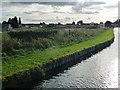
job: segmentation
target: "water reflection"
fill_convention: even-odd
[[[45,89],[43,88],[118,88],[118,29],[114,29],[115,33],[115,40],[113,44],[109,47],[100,52],[99,53],[94,55],[90,58],[69,68],[69,69],[64,71],[64,73],[60,73],[56,76],[54,76],[50,79],[49,80],[45,80],[37,86],[34,87],[34,90],[36,90],[41,88]]]

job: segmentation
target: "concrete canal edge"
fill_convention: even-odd
[[[23,87],[30,88],[30,85],[32,85],[37,82],[40,81],[41,81],[46,78],[53,75],[53,73],[60,72],[58,71],[63,70],[77,63],[82,61],[83,60],[87,58],[104,49],[107,47],[109,47],[114,41],[114,36],[113,38],[105,42],[94,46],[83,50],[82,51],[71,54],[64,57],[59,58],[55,60],[53,60],[53,61],[46,64],[41,67],[42,66],[38,66],[33,69],[28,70],[20,72],[11,76],[7,77],[6,78],[6,79],[2,81],[3,85],[2,84],[3,88],[16,88]]]

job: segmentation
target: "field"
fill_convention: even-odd
[[[54,29],[56,30],[42,30],[24,31],[19,31],[5,32],[3,38],[3,42],[8,43],[8,45],[11,41],[11,47],[9,47],[11,51],[7,52],[3,51],[3,68],[2,66],[3,72],[2,71],[3,77],[4,80],[7,76],[10,76],[16,73],[21,72],[27,70],[33,69],[38,66],[40,66],[60,57],[63,57],[70,54],[83,50],[83,49],[91,47],[109,40],[114,37],[113,30],[111,29],[68,29],[60,30]],[[6,46],[6,48],[4,44],[4,49],[8,48],[8,46]],[[26,42],[28,46],[26,46],[25,48]],[[36,46],[36,42],[37,44],[39,46]],[[16,52],[20,52],[16,54],[15,54]],[[7,42],[8,39],[9,43]],[[15,48],[14,46],[15,43]],[[40,46],[45,46],[43,47]],[[42,35],[41,33],[42,31]],[[44,36],[43,34],[44,32]],[[24,36],[21,36],[22,35]],[[6,39],[7,37],[7,40]],[[15,42],[12,42],[13,41]]]

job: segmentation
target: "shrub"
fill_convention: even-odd
[[[3,39],[2,37],[3,43],[2,42],[3,49],[3,53],[8,54],[3,56],[7,56],[9,54],[13,55],[18,54],[22,55],[21,52],[28,53],[32,53],[31,51],[39,49],[37,50],[43,50],[50,47],[62,47],[69,46],[73,44],[82,42],[82,41],[86,40],[90,37],[92,37],[100,32],[100,30],[94,30],[90,29],[92,30],[84,29],[76,29],[75,31],[75,28],[71,30],[72,29],[65,30],[55,29],[49,28],[45,28],[47,29],[39,29],[31,30],[27,31],[29,30],[12,31],[5,33],[4,31],[3,35]]]

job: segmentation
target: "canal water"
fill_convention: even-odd
[[[35,86],[33,90],[37,90],[41,89],[44,90],[46,88],[118,88],[118,29],[116,28],[114,29],[115,35],[115,40],[113,44],[109,47],[96,54],[89,58],[71,67],[70,67],[66,70],[64,70],[64,72],[58,74],[47,80],[45,80],[40,83],[36,86]]]

